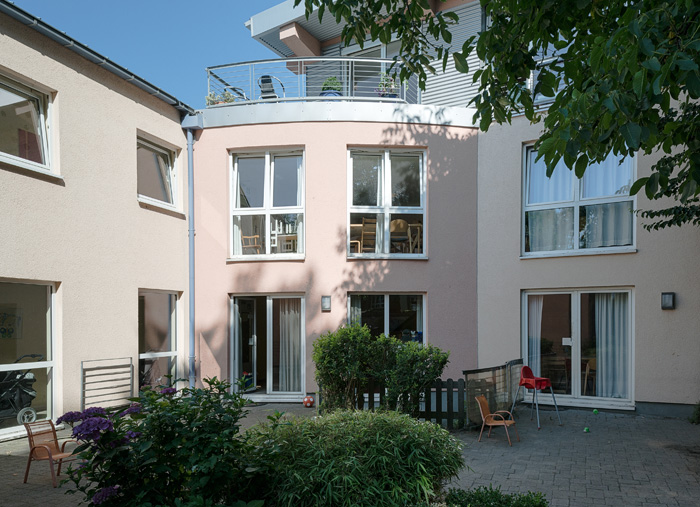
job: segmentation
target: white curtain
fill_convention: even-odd
[[[597,340],[597,351],[596,396],[612,398],[628,398],[628,374],[629,360],[628,297],[626,293],[594,294],[595,314],[595,324]]]
[[[541,375],[541,338],[542,320],[544,295],[528,295],[528,365],[536,376]]]
[[[632,175],[632,165],[629,157],[620,165],[619,158],[611,154],[604,162],[600,163],[590,164],[587,168],[581,183],[581,198],[591,198],[629,195]]]
[[[528,240],[527,251],[533,252],[542,251],[571,250],[574,246],[574,228],[573,224],[574,220],[574,211],[572,207],[560,208],[531,211],[527,211],[527,236]]]
[[[362,325],[362,309],[361,305],[362,301],[361,296],[354,296],[350,295],[350,307],[349,324],[355,324]]]
[[[581,217],[585,219],[585,225],[580,234],[581,238],[581,248],[597,248],[602,247],[632,245],[633,212],[631,200],[604,204],[589,205],[581,208]]]
[[[553,172],[551,178],[547,178],[545,162],[543,158],[536,162],[537,151],[529,151],[527,204],[530,205],[573,200],[573,189],[572,178],[574,177],[572,171],[568,169],[562,160],[558,163]]]
[[[242,255],[242,250],[241,241],[242,243],[241,225],[242,217],[238,216],[233,216],[233,255]]]
[[[279,299],[279,322],[280,356],[279,379],[279,390],[285,392],[301,392],[301,303],[300,299]]]

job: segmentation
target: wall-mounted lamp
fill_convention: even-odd
[[[331,296],[322,296],[321,301],[321,310],[324,312],[330,312],[331,310]]]
[[[675,309],[675,292],[663,292],[661,296],[661,306],[662,310],[671,310]]]

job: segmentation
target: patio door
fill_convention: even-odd
[[[578,290],[562,292],[526,292],[523,299],[523,348],[525,361],[536,375],[550,378],[554,392],[558,397],[562,395],[564,404],[575,405],[630,406],[632,399],[631,291],[590,291]]]
[[[264,296],[232,297],[232,369],[235,380],[243,379],[245,392],[264,395],[279,394],[303,394],[305,380],[304,375],[304,300],[300,297]]]
[[[257,316],[255,298],[234,298],[234,317],[235,321],[234,330],[235,335],[234,344],[234,374],[235,380],[242,379],[243,383],[244,391],[254,391],[258,385],[257,378]]]

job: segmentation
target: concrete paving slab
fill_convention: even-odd
[[[684,420],[610,413],[594,414],[590,411],[566,410],[561,412],[564,425],[560,427],[553,412],[542,411],[542,429],[538,431],[535,422],[529,420],[529,410],[520,409],[515,413],[521,441],[513,440],[513,446],[509,447],[502,428],[495,428],[490,439],[484,437],[477,443],[478,431],[455,431],[454,436],[465,444],[464,455],[468,466],[453,483],[454,487],[499,486],[505,492],[542,491],[552,505],[565,507],[614,505],[621,506],[677,506],[688,507],[700,505],[700,428]],[[79,505],[80,496],[65,495],[68,485],[53,489],[47,462],[32,463],[28,484],[22,484],[28,451],[25,438],[0,443],[0,505],[9,507],[22,506],[42,506],[73,507]],[[262,421],[277,411],[300,417],[316,416],[316,409],[306,409],[300,404],[255,404],[241,426],[247,428]],[[69,430],[62,430],[60,435],[69,436]],[[589,433],[583,433],[584,426],[591,428]]]

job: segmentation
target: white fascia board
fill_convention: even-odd
[[[272,30],[276,29],[293,21],[301,19],[305,19],[305,8],[303,2],[298,5],[295,9],[294,4],[294,0],[285,0],[285,1],[251,17],[245,25],[249,27],[252,37],[257,38]]]
[[[363,102],[319,102],[264,103],[219,107],[202,110],[204,128],[275,123],[320,122],[368,122],[420,124],[463,127],[479,127],[473,121],[475,110],[471,108],[389,103]]]

